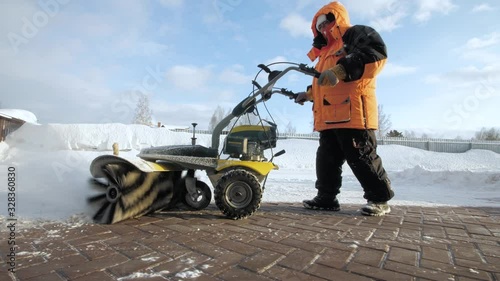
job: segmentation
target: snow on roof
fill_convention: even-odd
[[[8,118],[13,118],[21,120],[27,122],[27,123],[38,124],[36,115],[31,112],[26,110],[18,109],[0,109],[0,116]]]

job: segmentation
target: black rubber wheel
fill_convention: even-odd
[[[196,210],[201,210],[206,208],[210,203],[212,198],[212,194],[210,189],[208,185],[205,183],[201,181],[196,181],[196,195],[192,196],[186,191],[184,198],[186,205]]]
[[[256,177],[251,172],[242,169],[238,169],[229,171],[221,177],[214,189],[215,198],[215,202],[220,211],[229,218],[236,220],[245,218],[255,213],[260,206],[262,195],[262,189]]]

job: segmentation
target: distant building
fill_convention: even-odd
[[[0,109],[0,142],[5,140],[8,134],[16,130],[26,123],[38,124],[36,116],[32,113],[28,111],[19,109]]]

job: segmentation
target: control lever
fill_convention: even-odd
[[[319,78],[319,77],[321,73],[317,71],[314,67],[309,67],[305,64],[301,64],[300,63],[299,68],[302,70],[311,74],[313,74],[314,77]]]
[[[259,64],[258,67],[265,71],[267,73],[271,73],[271,71],[267,66],[263,64]]]

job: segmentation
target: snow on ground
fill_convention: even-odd
[[[0,190],[0,202],[7,202],[7,174],[9,166],[16,169],[16,214],[26,224],[42,220],[54,220],[73,223],[88,220],[96,210],[87,205],[86,198],[97,193],[89,184],[89,165],[94,158],[102,154],[111,154],[112,144],[118,142],[121,150],[120,155],[134,158],[143,147],[166,145],[191,144],[192,133],[174,132],[165,128],[153,128],[137,125],[109,124],[94,125],[90,124],[59,124],[37,125],[26,124],[9,136],[6,141],[0,143],[0,179],[3,183]],[[466,206],[498,206],[500,199],[500,155],[490,151],[474,150],[459,154],[439,153],[394,145],[379,146],[379,153],[392,181],[396,196],[391,202],[392,205],[408,205],[431,206],[445,205]],[[315,172],[314,168],[317,140],[295,140],[279,140],[274,153],[284,148],[287,152],[273,161],[281,168],[270,172],[262,202],[300,202],[304,199],[313,197],[316,192],[314,188]],[[343,187],[339,198],[342,204],[363,204],[362,190],[347,164],[344,169]],[[211,135],[197,135],[197,144],[211,146]],[[0,215],[4,220],[8,211],[5,204],[1,204]],[[208,178],[203,172],[198,172],[196,176],[210,185]]]

